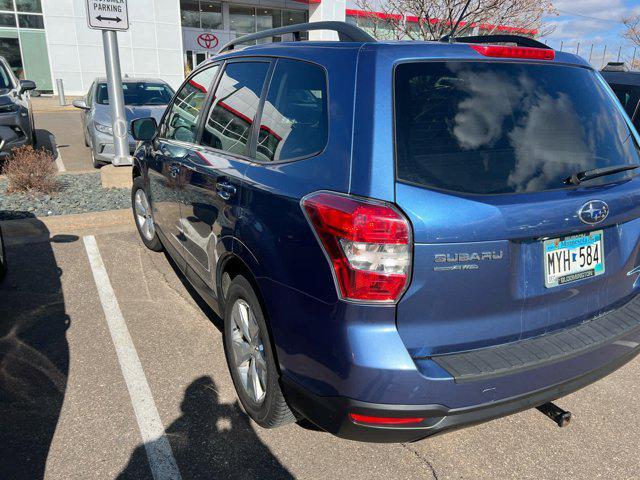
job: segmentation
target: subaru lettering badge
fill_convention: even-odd
[[[601,222],[605,220],[609,213],[609,207],[604,201],[596,200],[592,200],[583,205],[578,212],[578,216],[583,223],[593,225]]]

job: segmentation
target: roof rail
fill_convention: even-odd
[[[276,28],[242,36],[235,39],[225,44],[218,53],[221,53],[227,50],[232,50],[238,44],[268,37],[281,35],[293,32],[295,41],[299,41],[301,32],[316,30],[329,30],[337,32],[339,37],[340,42],[376,42],[375,38],[356,26],[345,22],[335,21],[324,21],[320,22],[305,23]]]
[[[552,50],[552,48],[545,44],[532,38],[516,35],[482,35],[478,36],[456,37],[445,36],[440,39],[441,42],[473,43],[481,44],[492,43],[515,43],[517,46],[539,48]]]

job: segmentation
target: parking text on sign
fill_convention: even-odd
[[[90,28],[104,30],[119,30],[123,31],[129,29],[128,7],[127,0],[87,0],[87,17]]]

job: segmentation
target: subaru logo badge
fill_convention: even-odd
[[[583,205],[579,210],[578,213],[579,218],[583,223],[593,225],[604,221],[608,217],[609,211],[608,205],[604,201],[596,200],[592,200]]]

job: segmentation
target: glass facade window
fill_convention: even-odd
[[[0,10],[11,11],[15,10],[14,9],[13,0],[0,0]]]
[[[0,13],[0,27],[16,27],[16,19],[14,14],[12,14]]]
[[[18,12],[38,13],[42,13],[41,0],[15,0],[16,8]]]
[[[182,26],[190,28],[215,29],[223,29],[222,8],[221,3],[207,0],[181,0],[180,4],[181,8],[181,12]]]
[[[201,11],[200,15],[201,23],[201,28],[206,29],[223,29],[222,8],[220,3],[208,1],[200,1],[200,7]]]
[[[199,0],[180,0],[182,26],[185,27],[196,28],[200,28],[200,19]]]
[[[19,26],[22,28],[44,29],[44,21],[42,15],[27,15],[19,14],[18,17]]]
[[[230,30],[235,31],[238,36],[279,27],[301,23],[306,23],[308,20],[308,12],[301,10],[283,10],[258,7],[257,8],[237,5],[230,5],[229,9],[230,21]],[[259,39],[258,43],[267,43],[273,41],[280,41],[280,37]],[[300,37],[304,40],[308,39],[308,33],[302,32]],[[250,42],[251,45],[256,42]]]
[[[7,61],[11,67],[15,75],[20,79],[24,79],[22,59],[20,53],[20,41],[16,38],[0,38],[0,56],[3,56]]]

